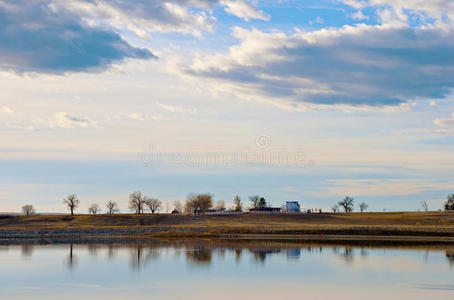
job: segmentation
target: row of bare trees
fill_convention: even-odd
[[[137,191],[130,194],[129,201],[129,208],[136,213],[141,214],[147,209],[153,213],[154,213],[160,210],[162,206],[162,202],[155,198],[150,197],[143,195],[141,191]],[[74,193],[65,198],[63,201],[70,211],[71,215],[74,215],[74,211],[79,207],[80,201],[78,197]],[[114,214],[120,212],[119,208],[117,203],[113,201],[108,201],[106,204],[106,209],[107,214]],[[88,212],[91,214],[99,214],[101,211],[99,204],[95,203],[89,207]]]
[[[346,212],[351,212],[353,211],[354,203],[354,198],[347,196],[341,201],[332,207],[332,211],[336,213],[341,208]],[[454,194],[450,194],[452,195],[448,195],[446,202],[444,204],[444,210],[454,210]],[[423,211],[427,212],[429,211],[429,207],[428,202],[425,200],[421,202],[421,206],[423,210]],[[370,206],[364,202],[360,202],[359,207],[360,211],[363,212]]]
[[[71,215],[74,215],[74,211],[78,208],[80,204],[80,200],[79,199],[75,194],[70,194],[67,198],[63,199],[64,204],[67,206],[70,211]],[[120,211],[116,202],[112,201],[108,201],[106,204],[107,213],[112,214],[116,213]],[[95,203],[89,207],[88,212],[91,214],[97,214],[101,212],[101,208],[100,208],[99,204]]]
[[[219,201],[213,204],[213,195],[208,192],[203,194],[191,194],[188,196],[184,206],[178,201],[174,201],[174,212],[180,213],[183,212],[199,215],[204,213],[213,206],[218,210],[225,210],[225,201]],[[141,214],[148,210],[152,213],[158,212],[162,207],[162,202],[156,198],[146,196],[141,191],[137,191],[130,194],[129,199],[129,208],[137,214]],[[354,207],[354,198],[348,196],[334,205],[331,209],[334,213],[339,212],[341,208],[346,212],[352,212]],[[74,215],[74,211],[80,206],[80,200],[74,193],[62,200],[70,211],[71,215]],[[252,208],[261,208],[269,205],[265,199],[257,194],[249,197]],[[107,214],[114,214],[120,212],[117,202],[109,201],[105,204]],[[447,200],[444,205],[444,210],[454,210],[454,194],[447,196]],[[235,196],[234,201],[234,205],[231,209],[238,212],[242,211],[243,205],[240,196]],[[31,205],[23,205],[22,210],[25,215],[36,214],[35,208]],[[88,210],[89,214],[97,214],[101,213],[101,209],[99,205],[95,203],[90,206]],[[358,205],[361,212],[366,211],[369,206],[366,202],[362,202]],[[421,205],[424,211],[429,211],[427,201],[422,201]]]

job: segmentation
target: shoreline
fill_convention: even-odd
[[[245,213],[238,215],[204,215],[200,216],[161,214],[144,214],[140,215],[128,214],[102,215],[52,215],[0,217],[0,239],[6,239],[87,238],[135,238],[139,239],[160,238],[220,238],[251,239],[336,240],[400,241],[431,242],[454,242],[454,212],[392,212],[388,213],[348,213],[298,214],[257,214]]]
[[[24,232],[20,233],[12,233],[6,234],[0,231],[0,241],[43,240],[95,240],[99,239],[106,240],[142,240],[165,239],[211,239],[215,240],[258,241],[283,241],[306,242],[311,241],[324,242],[376,242],[430,244],[450,244],[454,245],[454,236],[426,235],[376,235],[354,234],[297,234],[293,233],[287,234],[265,233],[247,233],[243,234],[233,233],[216,234],[200,232],[178,232],[142,233],[112,233],[106,234],[104,230],[101,232],[97,232],[61,233],[57,234],[51,233]]]
[[[23,237],[17,238],[0,238],[0,246],[50,245],[88,245],[92,244],[103,245],[130,245],[145,246],[188,245],[195,244],[217,246],[226,246],[231,247],[253,245],[278,245],[285,248],[300,247],[304,245],[313,245],[340,246],[366,248],[401,248],[424,249],[444,249],[447,247],[454,249],[454,237],[413,237],[397,236],[393,237],[385,236],[356,236],[334,235],[270,235],[256,234],[254,235],[246,234],[244,235],[193,236],[92,236],[71,236],[28,238]]]

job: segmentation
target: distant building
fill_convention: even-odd
[[[287,201],[285,207],[286,212],[296,213],[300,213],[300,206],[298,202],[296,201]]]
[[[256,212],[273,213],[277,213],[281,212],[281,208],[277,207],[260,207],[256,208],[252,208],[248,211],[252,212]]]
[[[223,208],[219,209],[209,209],[205,211],[205,214],[224,214],[226,210],[224,209],[226,208]]]

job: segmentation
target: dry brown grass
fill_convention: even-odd
[[[385,213],[363,213],[333,214],[329,213],[317,214],[259,214],[247,213],[240,215],[219,215],[201,216],[158,214],[133,215],[129,214],[103,215],[92,215],[60,216],[50,215],[7,217],[0,217],[0,230],[15,230],[26,231],[72,229],[76,230],[93,229],[166,228],[165,232],[154,233],[154,235],[164,236],[193,235],[204,236],[254,234],[264,234],[305,235],[309,234],[324,235],[359,235],[392,236],[437,236],[454,237],[454,212],[389,212]]]

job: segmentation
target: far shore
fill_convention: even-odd
[[[454,243],[454,212],[385,212],[381,213],[338,213],[304,214],[272,214],[246,213],[238,215],[206,215],[200,216],[186,215],[152,214],[74,215],[0,216],[0,239],[87,238],[186,238],[258,239],[289,240],[307,241],[311,240],[342,241],[394,241],[424,243]]]

